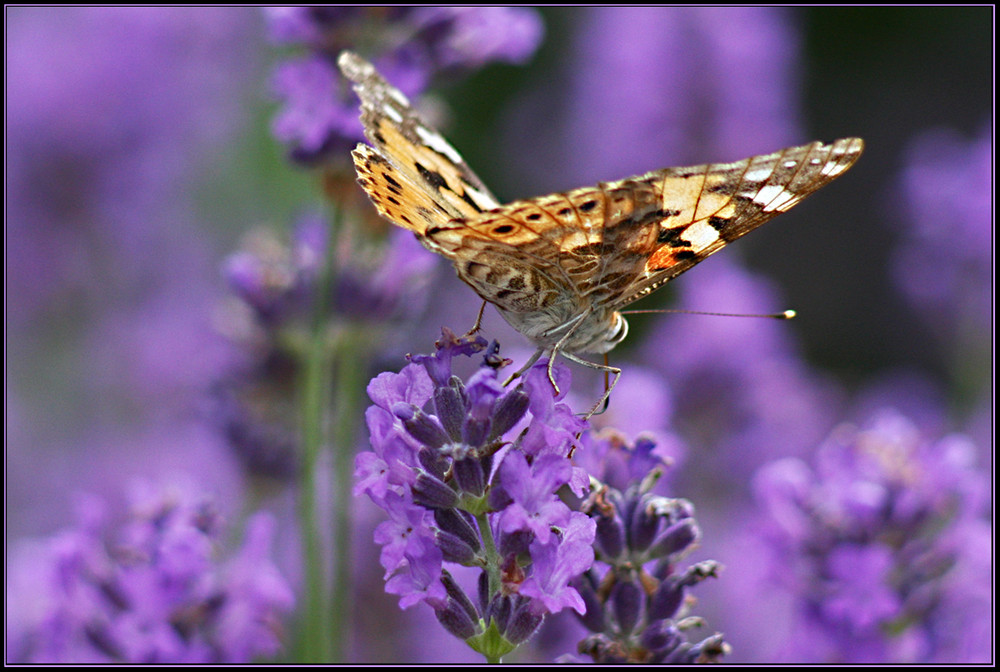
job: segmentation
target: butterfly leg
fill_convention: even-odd
[[[558,328],[568,327],[566,332],[553,347],[547,365],[547,375],[554,391],[554,396],[559,396],[560,392],[560,388],[555,380],[553,368],[558,354],[562,352],[563,348],[565,344],[583,321],[589,314],[589,310],[579,315]],[[569,358],[571,357],[566,353],[561,353]]]
[[[523,367],[509,377],[503,384],[505,387],[512,383],[515,380],[523,375],[527,370],[531,368],[540,357],[544,351],[544,348],[539,348],[529,359]]]
[[[475,322],[473,326],[464,336],[471,336],[477,333],[481,330],[481,324],[484,314],[485,309],[488,302],[484,300],[480,308]]]
[[[552,372],[552,367],[554,367],[556,362],[556,355],[561,354],[566,358],[575,362],[580,362],[581,360],[563,351],[563,347],[576,330],[576,328],[580,326],[590,313],[589,310],[578,315],[568,322],[562,325],[557,328],[569,327],[556,344],[552,348],[552,354],[549,358],[549,364],[545,372],[549,374],[549,382],[552,383],[552,388],[555,392],[554,396],[559,397],[559,386],[556,382],[556,379]],[[587,366],[592,366],[592,362],[587,362]]]
[[[602,413],[605,411],[609,402],[611,393],[617,384],[622,372],[620,368],[614,367],[604,364],[598,364],[581,358],[566,352],[560,353],[569,360],[581,365],[597,370],[602,371],[613,376],[609,385],[606,380],[605,391],[601,398],[594,405],[589,412],[584,415],[584,419],[588,419],[594,415]]]

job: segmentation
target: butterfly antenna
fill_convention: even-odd
[[[700,311],[680,309],[646,309],[642,310],[625,310],[619,311],[622,315],[675,313],[697,315],[728,317],[744,317],[787,320],[795,318],[797,314],[795,310],[786,310],[780,313],[764,314],[727,313]]]

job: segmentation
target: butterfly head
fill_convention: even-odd
[[[558,327],[553,328],[551,316],[543,320],[536,319],[539,313],[511,313],[500,309],[500,314],[516,329],[529,338],[540,348],[555,348],[560,351],[581,354],[601,355],[611,351],[628,336],[628,321],[619,311],[586,311],[560,321]]]

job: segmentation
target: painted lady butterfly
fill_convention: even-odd
[[[383,217],[413,232],[425,247],[451,260],[459,277],[496,308],[506,321],[540,348],[528,365],[546,351],[551,351],[549,373],[556,353],[587,366],[619,374],[620,370],[576,357],[582,353],[606,353],[625,338],[628,323],[619,311],[790,207],[852,167],[864,148],[860,138],[841,139],[827,145],[816,142],[730,163],[668,168],[625,179],[501,205],[448,142],[416,115],[406,97],[357,54],[342,52],[338,65],[361,99],[361,119],[372,147],[360,143],[353,152],[359,182]]]

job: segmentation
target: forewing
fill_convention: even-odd
[[[842,174],[853,165],[863,151],[863,141],[858,138],[844,138],[829,144],[817,142],[747,159],[735,163],[664,169],[624,182],[653,180],[659,192],[664,217],[643,235],[648,242],[646,260],[641,270],[615,300],[615,307],[620,308],[642,297],[777,215],[792,208],[807,196]]]
[[[635,301],[798,202],[848,169],[859,157],[864,145],[860,139],[848,138],[826,145],[818,142],[732,163],[669,168],[611,183],[516,202],[467,218],[443,223],[428,229],[427,239],[455,261],[459,275],[484,298],[506,308],[526,312],[549,306],[558,301],[570,302],[581,310],[591,308],[613,310]]]
[[[405,95],[386,81],[370,63],[351,52],[342,52],[338,60],[341,71],[351,81],[361,101],[361,120],[371,147],[361,144],[352,153],[361,184],[381,214],[398,225],[423,235],[428,227],[455,218],[474,216],[498,205],[497,200],[466,164],[459,154],[439,133],[416,114]]]

